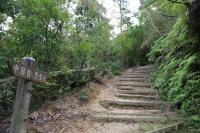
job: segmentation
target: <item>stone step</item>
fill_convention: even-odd
[[[123,75],[122,78],[132,78],[139,79],[143,79],[144,80],[149,78],[139,76],[135,75],[137,76],[133,75]]]
[[[152,68],[146,68],[136,67],[138,68],[133,68],[130,70],[135,71],[152,71]]]
[[[142,110],[139,108],[140,109],[126,108],[116,108],[111,106],[110,108],[109,106],[109,113],[110,111],[114,112],[129,113],[133,113],[148,114],[156,114],[163,113],[163,111],[159,109],[146,109]],[[98,112],[98,110],[95,111]],[[101,111],[103,111],[102,109]]]
[[[137,70],[148,70],[146,71],[152,70],[153,67],[138,67],[133,69],[134,71],[134,69]]]
[[[144,72],[130,72],[122,75],[129,75],[138,76],[136,75],[140,76],[147,77],[151,74],[150,73]]]
[[[159,116],[165,116],[172,117],[176,116],[174,117],[179,117],[177,113],[175,112],[169,112],[166,114],[159,112],[155,113],[147,112],[148,113],[144,112],[140,113],[139,111],[138,113],[132,112],[118,111],[95,111],[91,112],[92,114],[93,115],[105,115],[103,114],[108,115],[116,115],[121,116],[119,115],[128,116],[156,116],[154,117]]]
[[[149,82],[149,80],[144,78],[132,78],[126,77],[128,78],[125,77],[123,78],[119,78],[119,81],[127,81],[140,82]]]
[[[142,70],[140,69],[144,70],[148,70],[153,68],[153,65],[148,65],[144,66],[137,66],[136,69],[139,69]]]
[[[144,73],[148,74],[151,73],[151,70],[141,70],[133,69],[125,72],[127,73],[125,74],[132,73],[136,73],[134,72],[139,73],[146,74]]]
[[[127,86],[117,86],[117,89],[122,90],[152,90],[152,88],[150,87],[141,87]]]
[[[121,110],[123,111],[119,110],[121,111],[109,111],[95,110],[97,111],[92,111],[91,114],[96,115],[104,114],[109,115],[124,115],[129,116],[140,115],[149,116],[147,115],[157,116],[161,116],[165,115],[158,110],[157,109],[157,113],[147,112],[137,112],[137,113],[133,111],[130,112],[129,110],[129,112],[125,111]],[[178,115],[174,112],[169,112],[168,115],[170,114],[171,115]]]
[[[123,121],[128,122],[126,121],[131,122],[158,122],[164,120],[165,117],[146,116],[141,117],[135,116],[118,116],[112,115],[114,116],[104,115],[97,115],[92,117],[94,118],[94,119],[98,121],[110,121],[108,122],[117,121],[121,121],[119,122]]]
[[[138,74],[147,75],[151,74],[152,71],[150,70],[130,70],[132,71],[128,71],[124,74]]]
[[[151,70],[139,70],[135,69],[137,70],[128,71],[128,73],[129,73],[138,74],[136,73],[145,74],[150,74],[151,72]]]
[[[110,106],[123,107],[123,106],[128,107],[140,108],[145,109],[160,109],[162,107],[168,106],[168,103],[165,102],[152,100],[153,101],[141,100],[131,100],[133,101],[127,100],[102,100],[104,101],[100,101],[100,104],[105,108],[109,108]]]
[[[157,92],[153,90],[147,90],[149,91],[143,90],[118,90],[117,92],[121,94],[129,94],[142,95],[157,95]]]
[[[126,94],[116,94],[115,96],[120,98],[127,99],[140,99],[153,100],[158,100],[158,96],[146,95],[140,95]]]
[[[129,73],[122,76],[125,76],[123,77],[129,76],[141,78],[144,78],[148,76],[149,75],[139,74],[133,74],[135,73],[131,74],[133,73]]]
[[[139,90],[146,89],[151,89],[151,86],[143,85],[138,84],[134,85],[123,85],[119,84],[121,85],[117,85],[117,88],[123,88],[121,89],[126,88],[130,90],[135,89],[141,89]]]
[[[139,87],[144,87],[151,88],[151,84],[144,83],[130,82],[119,82],[118,81],[117,86],[126,86]]]
[[[99,113],[101,114],[96,114],[92,116],[94,120],[101,121],[99,120],[103,121],[107,121],[111,122],[114,121],[133,122],[156,122],[168,120],[175,121],[180,121],[181,119],[181,118],[174,115],[169,115],[165,116],[161,114],[141,114],[125,113]]]

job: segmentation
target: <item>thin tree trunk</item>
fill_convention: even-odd
[[[50,57],[49,59],[50,54],[49,56],[50,52],[49,54],[48,42],[49,44],[48,39],[49,39],[48,36],[48,30],[49,22],[50,21],[46,22],[45,31],[45,41],[46,51],[45,55],[46,53],[45,57],[46,59],[45,60],[45,64],[44,65],[47,72],[49,72],[49,61]]]
[[[119,0],[120,16],[120,33],[122,36],[123,32],[123,26],[122,28],[123,24],[122,19],[123,21],[122,16],[123,18],[122,9],[122,0]],[[125,53],[125,48],[123,43],[122,41],[121,47],[122,51],[121,52],[121,60],[123,65],[124,65],[126,60]]]
[[[147,14],[152,26],[156,32],[157,32],[160,37],[163,35],[157,27],[154,22],[152,17],[151,16],[150,10],[149,12],[148,9],[144,7],[144,0],[140,0],[141,6],[143,6],[144,10]]]

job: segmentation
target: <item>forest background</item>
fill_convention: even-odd
[[[140,0],[141,6],[138,12],[129,16],[130,12],[127,7],[129,1],[125,0],[115,0],[119,10],[119,25],[120,33],[117,35],[112,34],[113,27],[110,25],[109,20],[106,16],[106,9],[98,0],[61,0],[57,1],[53,0],[5,0],[0,2],[0,94],[0,119],[3,120],[11,115],[15,95],[16,79],[10,77],[6,62],[7,58],[13,59],[19,62],[23,56],[30,56],[36,59],[38,68],[49,73],[50,76],[47,83],[33,85],[34,89],[32,101],[32,110],[36,109],[46,101],[54,100],[65,95],[70,95],[80,90],[79,88],[92,79],[91,73],[87,72],[76,73],[70,70],[84,69],[89,68],[95,68],[94,73],[108,72],[114,75],[119,74],[125,68],[153,63],[155,67],[151,77],[152,82],[155,88],[158,89],[163,99],[171,102],[177,109],[181,113],[186,117],[191,127],[200,128],[200,73],[199,36],[200,22],[199,24],[200,2],[197,0]],[[7,30],[3,29],[8,17],[12,20]],[[138,24],[131,23],[132,16],[137,17]],[[80,95],[80,98],[87,99],[88,94],[85,92]]]

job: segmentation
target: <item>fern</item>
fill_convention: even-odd
[[[181,14],[170,32],[161,38],[157,40],[151,48],[151,50],[148,56],[150,60],[156,63],[154,72],[151,77],[151,79],[155,88],[158,89],[163,99],[169,100],[185,115],[186,115],[191,126],[195,128],[200,128],[200,111],[199,113],[200,107],[200,71],[199,67],[200,63],[199,47],[199,43],[197,39],[189,35],[187,24],[187,17],[185,13],[185,9],[182,7],[176,7],[180,9],[172,9],[178,11],[179,14]]]

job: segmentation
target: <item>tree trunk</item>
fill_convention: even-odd
[[[30,102],[31,96],[31,92],[33,88],[32,87],[32,81],[24,79],[19,78],[17,87],[16,96],[13,109],[12,120],[10,131],[10,133],[27,133],[27,124],[29,109]],[[23,64],[31,68],[34,68],[35,66],[35,61],[27,58],[23,58],[22,63]]]
[[[200,42],[200,35],[199,37],[200,31],[200,1],[198,0],[193,0],[192,4],[187,6],[189,11],[189,19],[188,26],[190,30],[190,32],[193,36],[197,37]]]
[[[120,16],[120,33],[122,36],[123,32],[123,21],[122,23],[123,19],[122,16],[123,18],[122,10],[122,0],[119,0]],[[121,60],[123,67],[125,64],[126,60],[125,51],[125,47],[123,42],[122,41],[121,47],[122,51],[121,49]]]

